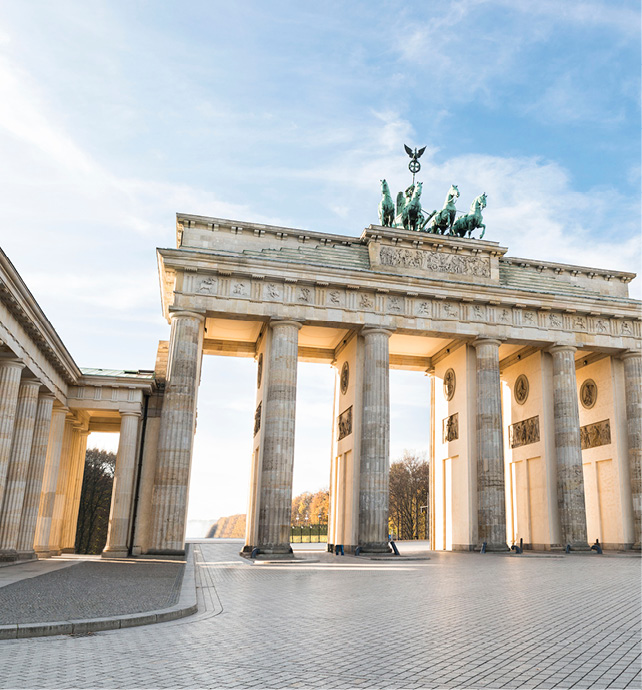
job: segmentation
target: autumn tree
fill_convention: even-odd
[[[291,525],[298,525],[308,523],[327,523],[328,519],[329,501],[329,489],[323,489],[314,493],[308,492],[304,492],[293,498],[292,502],[291,519]]]
[[[428,523],[429,467],[424,455],[405,450],[401,459],[391,464],[389,478],[389,530],[400,539],[427,539]]]
[[[75,548],[76,553],[100,554],[106,544],[111,499],[116,457],[115,453],[93,448],[87,450],[85,458],[85,466],[79,508]]]

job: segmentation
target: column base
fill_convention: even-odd
[[[38,547],[33,548],[38,559],[42,559],[51,557],[51,552],[47,549],[42,549]]]
[[[392,549],[388,543],[389,542],[375,542],[371,543],[359,544],[360,549],[360,555],[388,554],[392,552]]]
[[[17,550],[13,549],[4,549],[0,551],[0,562],[14,562],[20,559]]]
[[[576,551],[577,552],[590,552],[592,547],[587,543],[581,542],[579,543],[571,543],[570,546],[572,552]],[[563,549],[565,550],[566,546],[564,544]]]
[[[129,558],[128,548],[119,548],[117,547],[112,549],[104,549],[101,554],[101,558]]]
[[[486,552],[509,552],[510,550],[506,542],[500,542],[498,543],[486,543]],[[481,551],[483,545],[479,543],[475,549],[477,551]]]
[[[161,549],[148,549],[144,555],[147,556],[168,557],[166,558],[175,557],[183,557],[184,559],[186,553],[184,549],[183,550]]]
[[[30,550],[28,551],[18,551],[19,560],[27,561],[32,560],[36,560],[39,558],[34,550]]]
[[[272,544],[268,545],[259,546],[245,545],[239,554],[243,557],[249,558],[254,549],[258,549],[257,555],[264,557],[268,557],[271,559],[290,559],[294,558],[293,552],[290,545],[277,545]]]

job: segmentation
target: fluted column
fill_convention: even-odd
[[[65,514],[62,532],[61,545],[63,553],[74,553],[81,490],[85,467],[85,462],[87,439],[90,432],[86,429],[80,428],[74,432],[76,437],[73,445],[72,468],[68,483],[68,492],[65,502]]]
[[[50,555],[59,555],[61,551],[61,541],[65,502],[69,478],[70,466],[72,458],[72,450],[74,438],[74,430],[75,420],[71,413],[66,417],[63,436],[63,440],[58,475],[58,480],[56,486],[53,513],[49,538],[49,549]]]
[[[0,360],[0,506],[2,505],[6,483],[14,426],[20,379],[24,364],[17,360]]]
[[[478,540],[480,545],[486,542],[486,551],[507,551],[506,532],[505,480],[501,395],[501,387],[499,363],[500,340],[480,338],[472,342],[476,352],[476,379],[477,469],[478,531]]]
[[[298,334],[301,324],[293,321],[275,321],[270,324],[272,332],[271,341],[267,360],[266,381],[267,388],[263,399],[264,411],[263,459],[261,467],[258,535],[258,546],[261,553],[278,554],[290,554],[291,508],[295,434],[296,393],[298,351]]]
[[[134,479],[136,464],[136,453],[140,412],[121,411],[121,423],[119,443],[116,462],[109,521],[109,525],[106,545],[102,555],[106,557],[126,558],[128,554],[128,543],[130,532],[130,523],[131,511],[134,488]]]
[[[162,407],[152,508],[153,512],[149,553],[184,553],[185,524],[192,449],[195,426],[196,404],[202,352],[202,323],[205,316],[192,312],[176,312],[170,315],[172,320],[167,382]]]
[[[40,495],[35,537],[33,546],[34,550],[39,557],[46,557],[50,555],[49,543],[55,505],[56,491],[62,452],[63,440],[66,423],[66,417],[69,411],[68,407],[55,407],[53,411],[42,483],[42,490]]]
[[[580,425],[574,354],[577,348],[564,345],[558,345],[550,348],[553,362],[553,387],[555,443],[557,467],[557,487],[562,546],[570,545],[574,550],[588,550],[584,485],[580,436]]]
[[[35,553],[33,548],[46,458],[51,425],[53,406],[55,398],[51,393],[46,392],[39,394],[30,457],[17,542],[17,549],[19,557],[23,559],[34,557]]]
[[[365,328],[361,334],[364,340],[363,408],[361,424],[360,488],[359,501],[359,531],[358,542],[363,552],[378,553],[389,552],[388,539],[389,471],[390,435],[389,370],[389,338],[392,332],[379,328]]]
[[[635,542],[633,548],[639,550],[641,546],[642,512],[642,353],[634,351],[623,353],[625,388],[629,464],[634,523],[634,538]]]
[[[22,379],[18,394],[12,443],[6,480],[6,486],[0,512],[0,560],[18,560],[17,542],[30,458],[38,401],[38,394],[41,383],[36,379]]]

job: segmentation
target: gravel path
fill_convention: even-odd
[[[39,576],[17,582],[0,588],[0,625],[8,624],[46,622],[93,618],[143,612],[172,606],[178,598],[184,565],[180,563],[142,561],[117,563],[96,561],[79,564]]]

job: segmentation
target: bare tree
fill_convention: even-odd
[[[390,468],[389,483],[389,528],[392,533],[396,534],[398,539],[427,539],[429,483],[429,466],[423,454],[419,454],[406,450],[401,460],[392,463]]]
[[[79,509],[76,537],[75,552],[80,553],[98,554],[103,550],[106,542],[116,457],[114,453],[93,448],[87,450],[85,458],[85,467]]]

